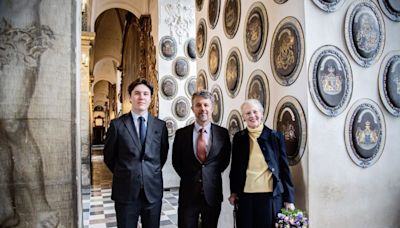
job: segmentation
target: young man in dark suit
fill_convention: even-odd
[[[173,147],[173,155],[172,153],[173,166],[181,179],[179,193],[178,222],[178,227],[187,228],[198,227],[199,216],[200,216],[202,227],[209,228],[213,228],[217,227],[219,215],[221,210],[221,203],[223,199],[222,190],[222,181],[221,174],[228,166],[230,159],[231,146],[228,130],[211,123],[211,116],[213,109],[213,97],[211,93],[206,91],[200,91],[194,93],[192,97],[192,111],[194,112],[196,119],[195,123],[176,131]]]
[[[128,228],[137,227],[138,218],[140,215],[143,228],[159,228],[162,202],[163,190],[162,168],[166,161],[169,147],[167,130],[165,122],[154,117],[148,113],[148,110],[153,92],[153,88],[150,82],[144,79],[139,78],[129,85],[128,90],[132,107],[131,112],[111,121],[107,134],[104,150],[104,161],[113,174],[112,194],[111,198],[115,201],[115,207],[117,219],[117,224],[119,228]]]

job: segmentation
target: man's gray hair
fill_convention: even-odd
[[[211,92],[210,92],[206,90],[199,90],[201,91],[197,91],[193,93],[192,98],[192,105],[193,103],[193,99],[194,101],[195,97],[201,97],[207,99],[208,99],[212,102],[210,103],[214,103],[214,98]]]
[[[243,114],[243,109],[245,105],[251,105],[257,107],[260,112],[263,113],[264,113],[264,109],[260,101],[256,99],[248,99],[246,100],[245,100],[242,104],[240,108],[241,108],[241,113],[243,116],[244,112]]]

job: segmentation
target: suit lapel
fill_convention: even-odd
[[[141,149],[141,143],[139,141],[139,137],[135,128],[134,122],[131,114],[129,113],[127,113],[122,119],[126,127],[127,128],[130,135],[136,146]]]
[[[150,146],[146,144],[151,144],[152,139],[154,138],[154,134],[157,133],[156,130],[157,129],[155,125],[154,117],[152,115],[148,114],[147,127],[146,132],[146,136],[145,143],[146,147]]]
[[[206,158],[207,161],[213,154],[214,148],[214,143],[218,143],[220,140],[218,138],[218,134],[216,132],[216,127],[213,126],[213,124],[211,124],[211,130],[210,128],[211,133],[209,137],[210,148],[208,155]]]

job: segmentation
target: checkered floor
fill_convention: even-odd
[[[92,188],[89,196],[88,192],[83,195],[83,209],[84,213],[83,217],[84,221],[84,228],[108,228],[117,227],[114,207],[114,203],[111,199],[111,189],[108,187],[104,187],[100,186]],[[170,189],[164,191],[164,195],[160,223],[160,228],[177,228],[177,218],[178,196],[178,189]],[[139,223],[139,227],[141,227]]]

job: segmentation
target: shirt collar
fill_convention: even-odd
[[[196,121],[194,124],[194,128],[196,132],[199,132],[200,129],[204,127],[200,126]],[[207,124],[204,128],[206,133],[208,134],[210,132],[211,126],[211,122]]]
[[[135,113],[132,111],[131,110],[131,114],[135,122],[140,116],[144,117],[145,121],[146,122],[148,118],[148,112],[144,113],[143,115],[139,115]]]

